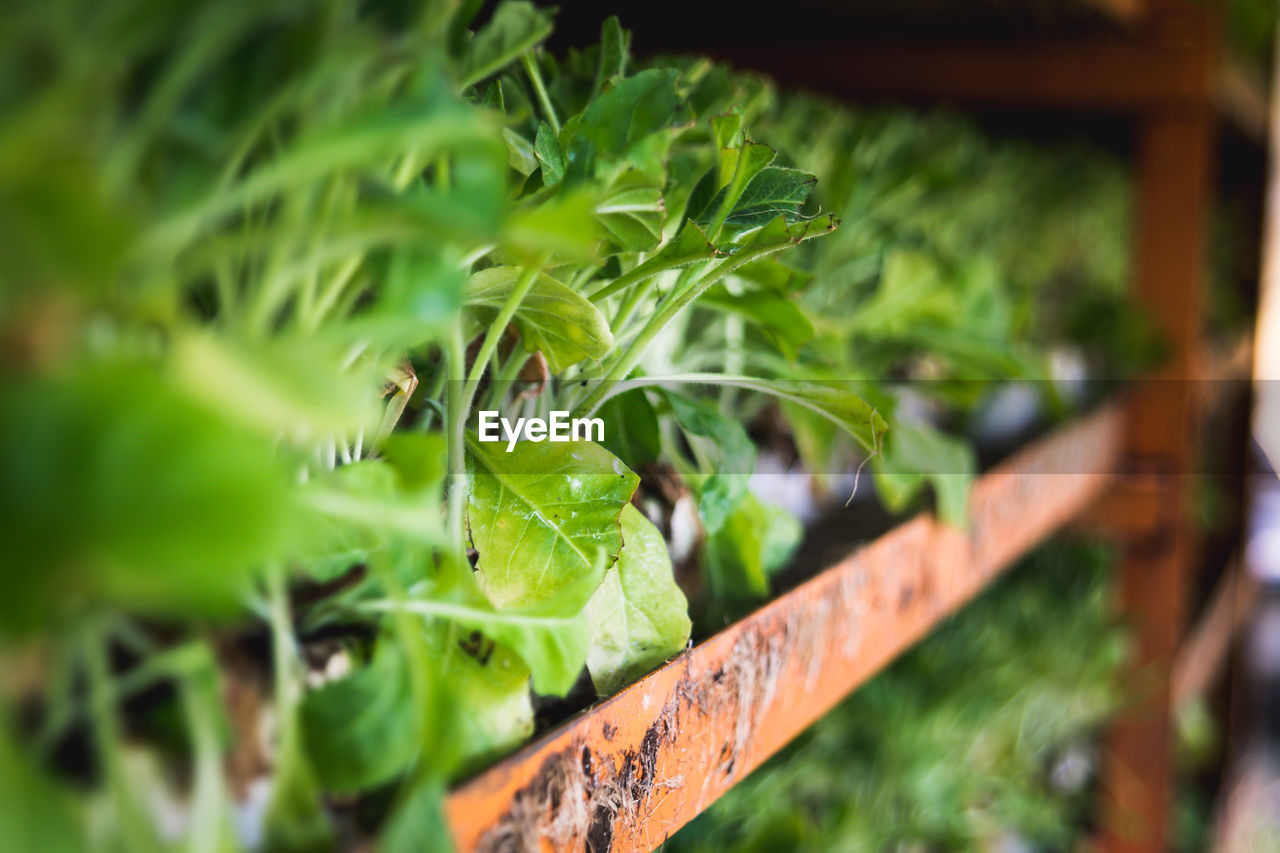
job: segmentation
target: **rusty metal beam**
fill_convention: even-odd
[[[1204,275],[1212,117],[1208,103],[1204,102],[1148,113],[1141,122],[1138,167],[1138,206],[1135,239],[1137,291],[1168,344],[1171,353],[1159,375],[1136,390],[1128,411],[1126,450],[1131,463],[1167,472],[1169,488],[1148,498],[1159,505],[1162,522],[1156,529],[1130,536],[1125,544],[1120,586],[1120,599],[1133,627],[1135,651],[1131,683],[1140,697],[1117,722],[1109,739],[1103,767],[1104,804],[1102,849],[1111,853],[1155,853],[1167,850],[1172,774],[1170,699],[1172,661],[1180,645],[1195,536],[1187,520],[1195,415],[1192,385],[1199,376],[1200,301]],[[1205,28],[1199,35],[1205,74],[1211,66],[1213,33]]]
[[[851,44],[811,45],[726,52],[725,57],[736,64],[771,75],[783,85],[819,91],[843,97],[964,102],[968,104],[1131,112],[1185,104],[1204,103],[1213,95],[1218,81],[1207,72],[1208,64],[1201,45],[1176,38],[1095,38],[1041,43],[991,44],[949,43]]]
[[[1171,691],[1174,710],[1203,695],[1228,658],[1232,644],[1251,612],[1258,590],[1257,582],[1238,560],[1233,560],[1214,590],[1200,620],[1188,635],[1178,653],[1173,669]]]
[[[1118,23],[1126,25],[1132,25],[1141,20],[1148,12],[1149,3],[1145,0],[1084,0],[1085,4],[1093,7],[1106,15]]]
[[[851,553],[847,558],[455,790],[447,800],[447,818],[462,851],[535,850],[647,851],[656,847],[738,781],[989,583],[1000,571],[1096,499],[1120,462],[1123,417],[1111,406],[1031,446],[980,479],[972,490],[972,523],[967,533],[919,516]]]

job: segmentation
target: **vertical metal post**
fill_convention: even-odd
[[[1149,530],[1134,532],[1124,544],[1120,598],[1133,630],[1135,704],[1120,718],[1110,736],[1104,766],[1104,850],[1151,853],[1167,851],[1173,769],[1170,706],[1170,669],[1181,638],[1193,541],[1186,514],[1194,449],[1191,382],[1195,377],[1205,245],[1211,118],[1207,103],[1160,107],[1141,118],[1135,240],[1137,289],[1171,348],[1165,370],[1136,393],[1129,411],[1127,449],[1131,467],[1146,478],[1155,478],[1160,488],[1132,490],[1132,499],[1156,502],[1152,516],[1160,520]]]

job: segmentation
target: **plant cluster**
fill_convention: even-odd
[[[1031,849],[1069,849],[1087,818],[1096,729],[1120,702],[1125,641],[1112,613],[1109,578],[1113,557],[1106,547],[1084,541],[1059,540],[1045,545],[965,611],[861,689],[671,839],[665,851],[848,850],[990,850],[1005,844],[1032,845]]]
[[[376,836],[386,850],[448,844],[438,808],[443,787],[529,738],[545,697],[606,695],[685,648],[692,627],[669,552],[703,566],[712,595],[760,598],[800,534],[799,522],[749,491],[757,447],[746,427],[773,413],[815,473],[870,462],[885,500],[905,508],[931,480],[946,518],[961,523],[971,452],[929,421],[898,418],[902,379],[934,378],[929,397],[963,410],[975,400],[956,380],[1049,376],[1034,352],[1038,291],[1068,264],[1026,249],[1016,228],[996,234],[1014,186],[1002,186],[983,215],[960,225],[955,192],[989,152],[974,132],[956,130],[966,156],[953,164],[951,143],[921,151],[934,126],[887,116],[837,113],[813,139],[815,101],[779,105],[767,83],[701,60],[634,66],[628,33],[609,20],[598,45],[557,58],[542,49],[552,18],[527,2],[506,2],[478,20],[478,3],[48,1],[12,11],[0,32],[0,201],[0,460],[6,594],[0,604],[5,679],[0,701],[0,831],[20,849],[327,849]],[[604,442],[484,444],[475,432],[480,409],[533,417],[561,410],[606,421]],[[971,258],[977,237],[998,261]],[[922,162],[941,172],[917,181]]]

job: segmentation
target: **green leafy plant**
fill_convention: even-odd
[[[842,112],[812,141],[812,101],[776,102],[768,83],[701,60],[633,66],[630,34],[609,19],[596,46],[557,57],[544,50],[552,14],[517,0],[477,18],[479,4],[276,1],[233,9],[218,3],[49,1],[14,11],[0,34],[0,243],[7,261],[0,296],[0,520],[8,594],[0,604],[0,657],[14,674],[0,690],[0,786],[38,793],[39,809],[7,797],[0,823],[29,847],[326,849],[375,837],[388,851],[448,843],[438,804],[447,785],[519,745],[535,731],[535,704],[587,682],[602,697],[679,653],[691,636],[689,608],[668,552],[683,517],[712,611],[751,606],[802,538],[800,521],[751,491],[761,421],[774,415],[813,473],[872,467],[885,502],[906,510],[931,483],[944,518],[960,525],[973,461],[966,445],[930,422],[888,430],[901,408],[893,374],[943,361],[943,379],[1029,377],[1036,298],[1059,266],[1021,248],[1025,230],[1002,231],[998,260],[965,256],[1010,192],[969,218],[912,176],[951,149],[914,154],[933,125]],[[608,422],[602,442],[481,441],[479,411],[520,418],[563,412]],[[972,136],[959,174],[991,153]],[[953,384],[934,397],[972,404]]]

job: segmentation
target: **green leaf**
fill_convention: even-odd
[[[424,772],[417,775],[401,792],[389,817],[378,838],[378,849],[384,853],[454,853],[450,830],[444,812],[446,789],[445,780],[435,774]]]
[[[508,649],[522,660],[530,673],[535,689],[544,694],[563,695],[573,686],[586,660],[590,635],[582,610],[582,605],[567,598],[546,602],[541,606],[516,610],[497,610],[489,601],[469,574],[461,580],[462,587],[437,598],[412,598],[402,602],[393,601],[367,605],[372,610],[403,610],[407,612],[464,626]]]
[[[193,332],[177,336],[173,342],[170,361],[174,379],[188,395],[214,410],[274,439],[282,435],[305,443],[332,436],[353,436],[362,429],[372,431],[379,423],[375,392],[378,385],[368,366],[344,368],[344,354],[316,339],[280,337],[266,344],[255,345],[209,334]]]
[[[792,293],[802,291],[815,278],[814,273],[792,267],[776,257],[767,257],[737,269],[736,275],[781,294]]]
[[[395,433],[384,448],[388,458],[361,460],[312,479],[300,489],[300,504],[310,511],[303,519],[306,526],[296,555],[304,572],[322,583],[341,576],[353,566],[407,548],[426,548],[448,544],[440,512],[440,488],[443,472],[444,440],[438,435]]]
[[[27,631],[103,605],[159,615],[207,618],[237,613],[255,565],[286,556],[299,522],[290,471],[269,440],[188,399],[150,370],[125,364],[83,371],[62,379],[9,381],[0,390],[0,503],[6,508],[0,515],[0,565],[7,592],[0,604],[0,631]]]
[[[533,48],[549,36],[552,29],[551,16],[525,0],[511,0],[500,5],[487,25],[474,35],[459,68],[459,88],[464,89],[499,71],[519,57],[522,53]]]
[[[406,490],[417,492],[425,490],[437,490],[444,481],[447,443],[443,435],[437,433],[403,432],[391,434],[380,447],[380,453],[395,470]]]
[[[698,306],[714,308],[743,317],[757,325],[769,335],[784,356],[794,362],[800,348],[814,337],[814,327],[797,302],[773,291],[750,290],[735,296],[722,287],[716,287],[708,291],[699,298]]]
[[[11,849],[37,851],[44,853],[77,853],[89,848],[89,841],[71,793],[54,782],[39,765],[28,757],[10,737],[8,719],[0,727],[0,800],[4,805],[0,810],[0,835]]]
[[[605,317],[590,301],[546,274],[539,274],[522,302],[514,320],[526,349],[530,352],[541,351],[552,371],[558,373],[570,366],[585,360],[600,360],[612,350],[613,338]],[[467,305],[499,310],[522,272],[519,267],[501,266],[487,269],[473,275],[466,285],[464,300]]]
[[[583,113],[567,122],[562,135],[572,174],[584,178],[614,169],[617,163],[628,164],[652,179],[660,181],[671,136],[670,131],[681,111],[682,103],[676,91],[677,71],[669,69],[649,69],[619,81],[602,92]]]
[[[720,529],[711,533],[706,544],[705,557],[714,596],[729,602],[748,602],[769,596],[769,576],[785,565],[803,538],[803,527],[798,519],[778,507],[763,503],[749,493],[741,500]]]
[[[734,181],[722,189],[711,201],[699,222],[713,231],[715,223],[712,214],[719,218],[729,237],[764,225],[781,216],[789,225],[801,217],[800,211],[817,180],[814,176],[800,170],[766,165],[763,153],[749,167],[759,167],[757,172],[741,190],[735,191],[739,185],[739,176],[735,174]],[[749,143],[752,147],[742,156],[750,156],[752,151],[768,147]],[[772,151],[768,150],[768,159],[772,160]]]
[[[661,452],[661,439],[657,416],[643,389],[634,389],[611,397],[601,406],[597,413],[607,426],[602,444],[608,451],[616,456],[631,468],[657,460]]]
[[[631,42],[631,33],[621,27],[619,19],[616,15],[611,15],[602,23],[596,90],[600,90],[613,79],[622,77],[626,71],[626,65],[629,58]]]
[[[598,196],[592,191],[583,189],[570,192],[561,191],[550,199],[515,211],[508,218],[502,233],[502,244],[520,256],[532,258],[545,252],[550,252],[569,260],[598,261],[599,226],[594,217],[594,209]]]
[[[304,747],[320,784],[326,790],[346,793],[359,791],[390,781],[411,765],[418,753],[418,723],[405,660],[399,646],[387,639],[380,642],[371,662],[353,673],[306,694],[298,711]]]
[[[662,533],[633,506],[629,504],[622,510],[621,521],[624,545],[618,559],[586,606],[586,614],[593,634],[587,664],[598,695],[608,695],[679,653],[687,644],[691,628],[685,597],[675,582],[670,559]]]
[[[321,790],[303,750],[299,725],[288,722],[280,724],[284,734],[277,748],[270,801],[263,819],[264,850],[275,851],[330,851],[337,848],[332,825],[321,803]]]
[[[627,252],[651,251],[661,241],[665,212],[661,187],[649,185],[639,176],[629,179],[625,176],[607,191],[595,208],[595,216],[620,251]]]
[[[506,109],[504,93],[501,79],[496,79],[487,87],[480,101],[480,106],[505,114]]]
[[[553,187],[559,184],[565,176],[566,162],[564,150],[552,129],[544,122],[539,122],[534,147],[537,160],[541,165],[544,186]]]
[[[365,529],[373,540],[390,534],[427,544],[439,544],[443,537],[440,519],[438,490],[429,488],[406,491],[395,468],[385,460],[369,459],[345,465],[323,477],[312,481],[302,492],[302,500],[307,506],[324,516],[329,524],[342,523]]]
[[[506,642],[495,642],[478,630],[458,640],[459,650],[450,650],[442,677],[458,717],[453,727],[454,736],[461,739],[461,763],[455,775],[461,777],[487,766],[523,743],[535,732],[534,713],[529,689],[530,669],[519,655],[513,653]],[[571,687],[583,665],[575,650],[562,657],[563,664],[538,663],[538,685],[544,689],[564,693]],[[522,636],[524,652],[536,661],[535,645]],[[580,629],[575,625],[570,628],[570,634],[581,635]],[[499,629],[497,633],[512,637],[512,632]]]
[[[707,438],[716,449],[719,457],[716,472],[693,483],[699,491],[699,512],[705,528],[710,532],[717,531],[747,493],[747,483],[755,463],[755,447],[742,424],[738,421],[725,416],[712,404],[664,389],[664,396],[671,406],[676,422],[687,434]]]
[[[539,169],[540,159],[536,144],[530,144],[526,138],[514,130],[507,128],[503,128],[502,133],[508,152],[508,166],[519,174],[527,178]]]
[[[709,260],[718,254],[701,229],[693,222],[686,222],[678,234],[651,257],[623,275],[591,294],[591,301],[597,302],[632,285],[648,279],[660,272],[681,267],[703,260]]]
[[[775,151],[768,146],[748,141],[739,148],[722,151],[722,168],[728,169],[729,182],[721,185],[706,203],[697,220],[716,239],[729,216],[737,209],[744,194],[748,189],[776,157]],[[695,200],[690,198],[690,213],[694,214]],[[732,169],[723,160],[725,156],[732,158]],[[695,189],[695,197],[701,198],[703,194]],[[768,217],[759,224],[767,222]]]
[[[969,490],[976,468],[972,450],[965,441],[951,437],[928,425],[898,422],[889,433],[882,454],[872,462],[880,497],[891,511],[900,512],[908,506],[926,482],[932,484],[937,500],[937,513],[943,521],[953,526],[963,528],[967,523]]]
[[[467,433],[468,467],[472,481],[468,510],[471,539],[478,552],[477,574],[487,597],[500,609],[514,609],[562,616],[576,614],[599,585],[606,570],[621,549],[622,535],[618,517],[639,484],[638,477],[605,449],[591,442],[517,442],[514,453],[506,453],[502,443],[480,443],[473,433]]]
[[[738,378],[724,379],[722,383],[751,389],[802,407],[827,419],[850,435],[869,453],[879,452],[881,440],[888,426],[875,408],[853,390],[859,383],[831,381],[820,383],[801,380]]]

